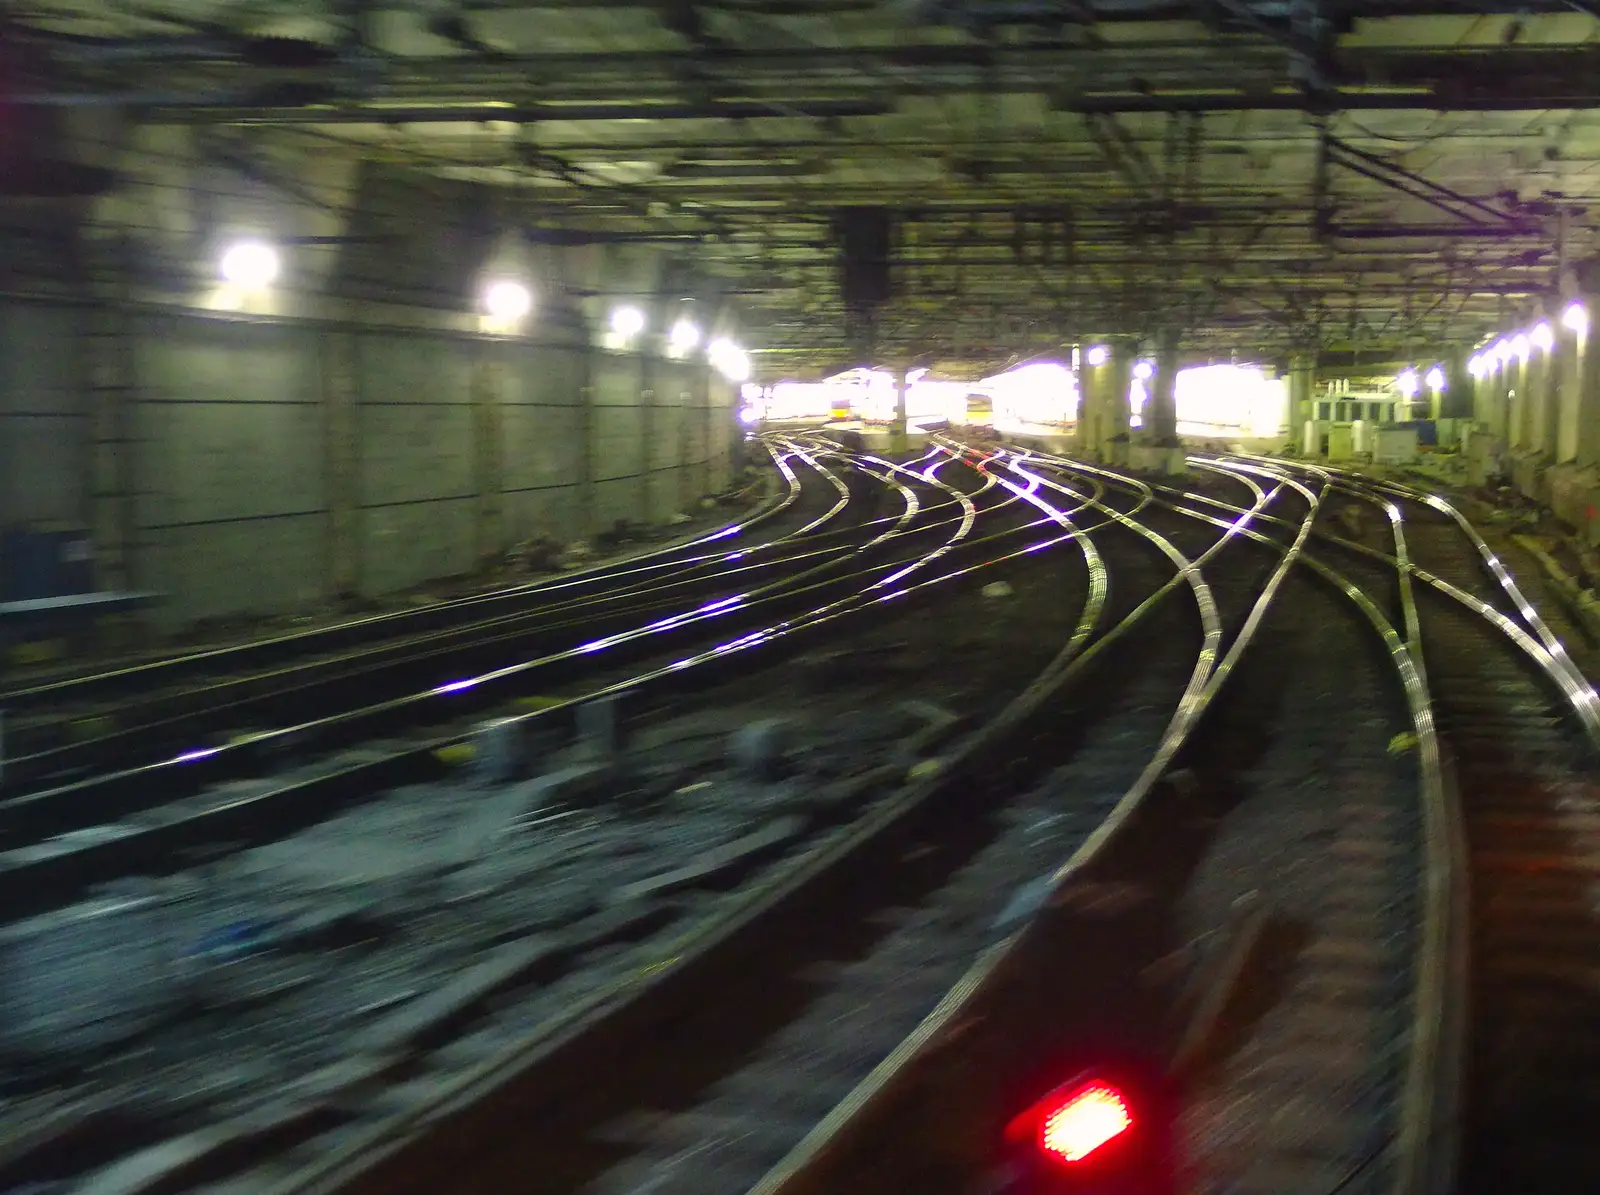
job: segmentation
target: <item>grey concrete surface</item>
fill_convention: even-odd
[[[446,329],[337,329],[327,322],[224,319],[175,310],[141,314],[132,321],[132,379],[126,444],[132,522],[127,557],[130,583],[167,595],[152,617],[164,629],[203,619],[311,609],[347,589],[373,597],[473,569],[486,556],[536,534],[570,540],[625,520],[662,523],[728,481],[734,388],[712,382],[705,368],[582,346],[497,340]],[[0,301],[0,526],[95,526],[95,433],[82,311],[63,302]],[[342,432],[333,390],[347,386],[351,411]],[[342,383],[328,363],[339,350],[348,354]]]

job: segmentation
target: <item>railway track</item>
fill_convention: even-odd
[[[517,661],[414,694],[397,696],[320,719],[280,727],[224,746],[198,746],[156,764],[94,775],[77,782],[15,797],[0,806],[0,831],[9,850],[0,856],[0,885],[16,915],[35,910],[65,889],[101,881],[110,867],[132,872],[155,866],[178,850],[231,840],[252,841],[272,835],[392,784],[437,773],[436,755],[453,748],[496,712],[510,717],[514,732],[552,728],[595,698],[660,688],[675,689],[718,674],[765,644],[816,629],[876,593],[883,594],[953,550],[984,551],[989,541],[970,537],[980,507],[941,482],[922,482],[963,510],[960,517],[935,519],[920,528],[901,518],[862,541],[764,592],[717,600],[619,634],[593,639],[553,656]],[[1008,525],[1002,535],[1024,530],[1027,520]],[[532,692],[535,709],[517,714]]]
[[[1261,458],[1196,457],[1197,483],[1181,490],[1038,454],[946,442],[952,466],[974,471],[962,536],[849,574],[849,584],[690,658],[726,663],[731,650],[769,642],[824,724],[769,773],[776,724],[750,737],[708,711],[770,708],[770,680],[709,669],[691,690],[593,675],[629,689],[638,739],[659,755],[653,787],[552,805],[518,823],[557,855],[600,859],[634,903],[562,905],[559,882],[495,906],[529,860],[464,865],[499,937],[471,938],[395,1004],[321,1061],[317,1082],[267,1107],[232,1104],[221,1122],[177,1107],[145,1124],[146,1151],[95,1157],[103,1190],[177,1191],[226,1180],[228,1190],[294,1195],[537,1186],[552,1192],[760,1192],[1013,1190],[1020,1159],[999,1149],[1005,1119],[1079,1063],[1115,1057],[1162,1126],[1150,1158],[1168,1188],[1205,1192],[1428,1192],[1460,1189],[1595,1190],[1595,1151],[1585,1142],[1596,1048],[1592,980],[1595,695],[1555,636],[1453,509],[1405,487]],[[0,1140],[0,1182],[77,1191],[91,1171],[63,1172],[85,1125],[134,1097],[105,1083],[73,1113],[13,1099],[27,1129]],[[855,738],[840,731],[861,708],[884,714]],[[629,836],[650,846],[642,857],[604,844]],[[895,707],[911,687],[940,699]],[[735,732],[731,773],[716,745]],[[977,596],[991,577],[1011,599]]]
[[[551,789],[542,804],[522,786],[448,786],[416,770],[417,750],[404,755],[413,772],[362,832],[303,837],[254,860],[255,884],[240,885],[241,843],[228,844],[223,862],[192,864],[174,878],[189,910],[206,910],[217,934],[190,940],[173,983],[200,1006],[201,1034],[217,1032],[249,1006],[278,1004],[321,986],[293,956],[313,945],[359,955],[380,938],[403,954],[422,952],[409,921],[424,923],[424,939],[453,924],[457,949],[405,983],[356,971],[332,979],[368,996],[354,1016],[368,1030],[349,1057],[318,1066],[303,1042],[274,1042],[273,1054],[295,1059],[324,1086],[277,1112],[247,1104],[261,1093],[237,1056],[204,1081],[194,1071],[209,1064],[172,1039],[172,1023],[116,1025],[114,1015],[99,1019],[124,1058],[131,1039],[165,1083],[167,1099],[130,1109],[127,1092],[102,1083],[51,1113],[48,1090],[69,1090],[90,1063],[97,1073],[124,1074],[129,1062],[94,1061],[109,1045],[92,1034],[52,1062],[45,990],[23,993],[35,1016],[34,1042],[9,1041],[32,1057],[5,1080],[18,1102],[7,1107],[8,1138],[0,1142],[0,1176],[47,1184],[73,1181],[50,1171],[64,1164],[54,1149],[66,1140],[80,1147],[99,1107],[107,1104],[179,1159],[174,1166],[206,1169],[218,1155],[331,1114],[326,1103],[354,1098],[336,1074],[393,1088],[408,1056],[460,1019],[461,1008],[531,983],[538,998],[527,1015],[547,1018],[573,997],[574,976],[586,991],[630,973],[619,957],[669,931],[681,936],[706,897],[848,821],[876,788],[917,763],[918,743],[934,748],[954,721],[939,710],[882,708],[857,693],[870,733],[840,733],[838,709],[826,740],[803,742],[811,764],[798,775],[766,776],[758,759],[743,764],[743,782],[760,798],[751,809],[729,817],[727,803],[748,794],[695,771],[725,772],[723,739],[772,705],[770,685],[740,695],[714,667],[764,645],[823,645],[859,603],[914,611],[919,600],[953,590],[959,576],[1034,558],[1029,548],[1069,538],[1055,523],[1024,515],[979,538],[969,561],[951,549],[975,523],[979,508],[966,498],[967,518],[905,559],[887,558],[834,600],[698,653],[699,668],[679,656],[647,677],[607,687],[627,691],[640,760],[605,759],[616,746],[604,718],[569,749],[554,748],[543,764],[562,774],[597,768],[604,783],[574,791]],[[549,884],[517,884],[517,860],[481,861],[509,827],[553,827],[544,855],[587,860],[589,880],[574,894],[575,876],[555,874]],[[121,933],[169,942],[176,932],[157,915],[174,894],[147,886],[115,889],[110,898],[136,908]],[[193,1139],[171,1131],[200,1115],[196,1097],[235,1113],[230,1122],[198,1131],[209,1144],[190,1158]],[[0,945],[13,965],[84,964],[84,959],[51,959],[24,939]],[[129,871],[130,857],[79,856],[87,880],[98,883]],[[150,1166],[151,1158],[136,1152],[119,1160],[79,1149],[73,1168]],[[273,890],[284,882],[323,894],[299,908],[273,909]],[[628,874],[637,876],[629,899],[618,902],[595,895]],[[469,959],[483,964],[429,997],[426,990]],[[359,880],[384,892],[384,899],[354,900],[340,888]],[[177,864],[170,841],[152,843],[158,874]],[[414,839],[442,833],[460,847],[458,859]],[[512,1025],[478,1026],[492,1043],[524,1027],[514,1016]],[[796,663],[795,673],[838,669],[836,658]],[[461,799],[489,807],[457,826]],[[14,984],[0,995],[13,1015],[19,1002]],[[859,659],[905,654],[893,643]],[[436,856],[418,878],[418,847]],[[334,819],[324,807],[312,818],[326,832]],[[157,1187],[178,1180],[164,1170],[148,1180]],[[732,725],[714,714],[731,703],[737,715]],[[557,873],[556,859],[521,863]],[[454,924],[464,908],[475,911],[469,927]],[[140,1089],[150,1094],[163,1085],[148,1077]],[[420,882],[431,899],[406,886]],[[974,476],[975,493],[991,487]],[[471,904],[488,899],[488,914]]]
[[[203,745],[210,736],[326,715],[394,690],[426,688],[519,651],[543,654],[649,621],[650,615],[693,607],[731,590],[735,581],[754,587],[839,553],[855,527],[834,528],[850,503],[837,476],[802,450],[773,444],[770,450],[787,492],[762,511],[682,546],[585,573],[385,616],[0,694],[0,707],[8,711],[7,760],[0,791],[18,792],[88,772],[111,761],[127,766]],[[898,520],[888,515],[880,524],[892,528]]]
[[[1589,1135],[1598,1108],[1591,1078],[1600,1057],[1592,954],[1600,919],[1595,900],[1595,832],[1600,823],[1600,791],[1593,770],[1600,738],[1589,712],[1595,698],[1556,638],[1488,547],[1445,501],[1406,489],[1356,481],[1355,493],[1379,495],[1398,506],[1417,564],[1439,575],[1467,578],[1472,594],[1528,630],[1549,653],[1542,658],[1484,630],[1486,621],[1456,602],[1424,612],[1421,636],[1442,737],[1452,753],[1468,845],[1472,926],[1466,1098],[1462,1110],[1462,1190],[1590,1191],[1600,1185],[1600,1161]]]

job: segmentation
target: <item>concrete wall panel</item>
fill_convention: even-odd
[[[322,412],[312,403],[173,401],[141,401],[134,419],[140,445],[139,519],[144,527],[235,521],[325,511],[324,463],[319,448]]]
[[[326,575],[326,519],[318,514],[277,518],[160,528],[143,531],[138,560],[138,584],[167,596],[152,614],[158,625],[175,626],[200,620],[266,614],[307,607],[324,598],[321,581]]]
[[[418,585],[434,579],[467,573],[475,564],[473,529],[475,506],[472,497],[369,508],[363,521],[361,590],[368,595],[379,595]]]
[[[638,477],[643,470],[645,434],[641,424],[641,407],[596,407],[591,414],[593,443],[593,475],[598,482]]]
[[[641,519],[641,487],[639,477],[630,477],[622,479],[595,482],[591,510],[592,527],[602,530],[620,520],[637,521]]]
[[[75,350],[80,334],[81,313],[73,308],[12,302],[0,306],[0,525],[27,523],[64,523],[76,526],[87,525],[90,426],[87,416],[87,380],[82,353]]]
[[[368,334],[358,342],[360,467],[359,500],[367,508],[461,498],[473,492],[473,426],[471,404],[471,342],[427,335]]]
[[[160,626],[303,609],[329,601],[335,587],[334,545],[340,543],[340,582],[375,596],[470,571],[482,557],[536,533],[567,540],[623,520],[666,521],[709,490],[727,439],[709,435],[705,368],[565,345],[486,339],[460,332],[395,330],[270,319],[231,319],[180,311],[152,314],[130,316],[129,422],[132,502],[130,582],[168,595],[153,617]],[[83,308],[45,300],[0,306],[0,520],[88,522],[92,490],[92,391]],[[346,524],[342,539],[335,535],[335,504]]]

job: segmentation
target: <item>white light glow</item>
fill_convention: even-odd
[[[639,308],[631,306],[622,306],[613,310],[610,319],[611,330],[625,340],[630,340],[644,330],[647,322],[644,314]]]
[[[1078,406],[1077,382],[1073,371],[1065,365],[1052,362],[1034,362],[982,380],[974,390],[992,396],[994,426],[998,429],[1023,430],[1030,426],[1063,424],[1075,420]]]
[[[1268,438],[1280,436],[1288,425],[1288,390],[1284,379],[1268,379],[1259,367],[1223,364],[1179,370],[1175,379],[1175,400],[1179,434],[1229,438],[1242,436]]]
[[[720,338],[711,342],[707,349],[707,357],[711,364],[730,381],[741,382],[748,380],[751,375],[751,365],[748,355],[738,346],[726,338]]]
[[[1531,339],[1533,346],[1542,351],[1549,352],[1554,344],[1554,334],[1548,322],[1541,322],[1532,330]]]
[[[755,406],[746,406],[741,409],[740,416],[742,422],[747,425],[752,425],[760,421],[761,417],[761,412]]]
[[[1425,376],[1425,383],[1432,391],[1443,391],[1446,387],[1446,376],[1440,367],[1434,365]]]
[[[1475,379],[1479,379],[1483,377],[1486,372],[1486,365],[1482,355],[1475,355],[1469,359],[1468,367],[1468,371],[1471,377]]]
[[[1141,361],[1136,363],[1133,369],[1133,377],[1141,381],[1145,381],[1151,378],[1154,372],[1154,367],[1149,361]]]
[[[484,307],[486,312],[497,321],[513,322],[522,319],[532,310],[532,294],[523,283],[510,280],[501,280],[490,284],[484,292]]]
[[[1589,325],[1589,316],[1586,308],[1583,304],[1574,302],[1565,309],[1562,318],[1563,327],[1583,338],[1587,333]]]
[[[680,319],[674,325],[671,331],[669,340],[671,348],[680,353],[686,353],[699,343],[701,333],[699,327],[689,319]]]
[[[1527,360],[1531,350],[1529,337],[1524,334],[1517,334],[1511,341],[1511,355],[1519,360]]]
[[[1109,358],[1109,350],[1104,346],[1098,345],[1092,347],[1086,352],[1085,360],[1090,367],[1097,367],[1103,365]]]
[[[259,241],[245,241],[230,246],[223,254],[220,263],[221,275],[225,281],[244,289],[260,289],[269,285],[279,276],[280,260],[277,251],[269,245]]]
[[[1501,339],[1494,344],[1492,351],[1493,358],[1496,366],[1504,366],[1511,358],[1511,347],[1508,341]]]
[[[1407,398],[1413,397],[1419,391],[1419,380],[1415,371],[1409,368],[1397,376],[1396,383],[1401,394]]]

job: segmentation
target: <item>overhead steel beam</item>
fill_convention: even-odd
[[[404,124],[504,122],[527,124],[554,121],[648,120],[673,121],[720,119],[738,120],[794,116],[828,118],[883,115],[894,111],[894,101],[885,99],[751,101],[744,100],[703,103],[640,103],[512,105],[489,102],[441,105],[363,104],[267,108],[198,102],[186,105],[167,97],[140,113],[146,123],[222,123],[239,125],[350,124]],[[138,110],[137,96],[129,106]]]

